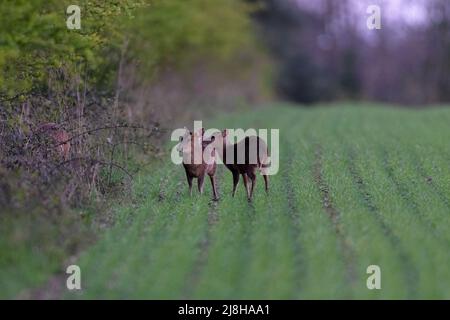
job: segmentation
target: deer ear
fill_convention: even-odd
[[[190,132],[188,128],[186,127],[182,128],[184,129],[184,133],[183,136],[186,137],[190,135]]]

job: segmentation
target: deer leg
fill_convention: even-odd
[[[265,189],[266,193],[269,193],[269,186],[268,175],[263,175],[264,180],[265,184]]]
[[[204,175],[200,175],[198,178],[198,192],[199,190],[200,194],[203,194],[204,184],[204,177],[205,177]]]
[[[243,179],[245,188],[246,190],[248,200],[250,200],[249,188],[248,183],[248,178],[246,174],[242,174]]]
[[[236,196],[235,195],[237,186],[239,182],[239,173],[234,171],[232,172],[233,176],[233,186],[232,197]]]
[[[215,180],[215,176],[211,175],[210,178],[211,183],[213,192],[214,200],[218,200],[218,196],[216,186]]]
[[[193,177],[187,174],[186,174],[189,187],[189,193],[191,197],[192,195],[192,187]]]
[[[254,186],[255,188],[256,182],[256,174],[254,172],[250,172],[249,174],[248,172],[248,175],[251,181],[251,186],[249,200],[251,200],[253,196]]]

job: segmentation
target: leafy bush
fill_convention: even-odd
[[[230,61],[236,57],[237,53],[241,53],[254,47],[255,43],[252,32],[252,27],[248,15],[252,8],[241,1],[233,0],[193,0],[189,1],[179,0],[166,1],[162,0],[156,0],[152,5],[141,10],[129,27],[132,43],[131,48],[145,66],[151,69],[163,66],[185,66],[200,59],[211,58],[218,62]]]

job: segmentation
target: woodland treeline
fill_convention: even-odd
[[[396,12],[390,12],[389,1],[321,0],[314,1],[300,0],[291,1],[263,0],[265,7],[254,15],[262,27],[263,34],[279,66],[276,83],[278,94],[286,99],[304,103],[341,99],[352,100],[372,100],[420,107],[450,101],[450,0],[401,0],[403,7],[399,7]],[[381,30],[367,30],[366,25],[367,14],[365,9],[372,4],[379,4],[381,9]],[[405,21],[401,16],[413,6],[417,7],[418,13],[423,17],[421,21]]]

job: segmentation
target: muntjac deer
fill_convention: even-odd
[[[69,158],[70,147],[71,147],[69,139],[69,134],[59,125],[55,123],[44,123],[37,128],[37,133],[41,135],[47,135],[53,140],[55,144],[59,154],[64,160],[68,160]]]
[[[262,139],[256,136],[248,136],[239,142],[234,144],[229,141],[228,132],[225,128],[220,134],[213,135],[215,138],[215,145],[218,146],[218,154],[227,168],[232,172],[233,178],[233,187],[232,196],[235,196],[237,186],[239,182],[239,176],[242,175],[243,180],[247,195],[248,200],[251,201],[256,183],[256,174],[259,170],[263,176],[265,184],[265,190],[268,194],[269,186],[267,168],[269,167],[268,160],[268,150],[266,142]],[[251,182],[251,188],[248,183],[248,178]]]
[[[215,150],[213,148],[210,154],[203,155],[205,148],[214,141],[213,136],[210,141],[203,140],[204,128],[193,133],[186,129],[186,133],[180,138],[180,142],[177,148],[183,158],[183,164],[188,182],[190,195],[192,196],[192,182],[195,177],[198,181],[198,189],[201,194],[203,194],[204,181],[206,174],[210,177],[213,193],[213,199],[217,201],[218,197],[216,186],[215,178],[216,168]]]

